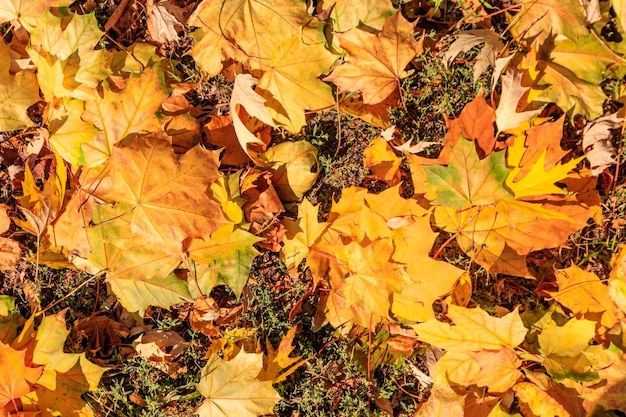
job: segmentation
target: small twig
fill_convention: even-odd
[[[43,315],[44,313],[65,300],[66,299],[74,294],[80,289],[99,277],[104,274],[104,271],[100,271],[100,272],[90,277],[74,289],[60,299],[54,302],[36,314],[39,315]]]
[[[131,0],[122,0],[118,6],[109,18],[106,23],[104,27],[105,31],[107,31],[114,27],[118,22]]]

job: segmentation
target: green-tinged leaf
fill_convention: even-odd
[[[86,258],[97,271],[107,270],[109,279],[119,278],[141,280],[141,279],[162,278],[166,276],[180,264],[180,257],[163,252],[152,242],[132,231],[131,222],[131,210],[127,205],[121,204],[113,205],[96,205],[93,215],[92,224],[86,229],[91,251]]]
[[[548,356],[554,355],[574,357],[580,355],[589,345],[589,341],[595,336],[595,322],[588,320],[580,320],[572,317],[565,325],[559,327],[553,322],[549,322],[545,324],[541,333],[538,337],[539,342],[542,353]]]
[[[109,286],[120,302],[129,312],[138,312],[142,317],[146,309],[150,306],[155,306],[168,308],[175,304],[193,301],[190,295],[187,283],[179,278],[175,274],[171,274],[163,278],[153,278],[141,280],[137,280],[120,278],[107,279]]]
[[[462,139],[456,145],[451,148],[449,165],[445,167],[440,165],[423,166],[427,176],[426,186],[432,191],[426,195],[433,204],[460,209],[469,206],[486,205],[512,197],[511,192],[503,185],[510,171],[506,166],[504,152],[493,152],[482,160],[479,159],[474,142]]]

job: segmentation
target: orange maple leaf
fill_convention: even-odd
[[[355,91],[362,91],[365,104],[375,104],[381,102],[390,96],[399,94],[400,80],[411,74],[404,69],[414,57],[422,53],[423,49],[421,41],[415,41],[413,26],[399,12],[387,18],[381,32],[375,35],[367,31],[355,28],[345,33],[336,35],[340,41],[341,47],[351,56],[349,61],[339,66],[324,80],[332,82],[338,86],[341,92]]]

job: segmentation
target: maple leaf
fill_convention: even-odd
[[[547,356],[553,355],[574,357],[580,355],[583,350],[589,345],[589,341],[595,336],[595,323],[589,320],[579,320],[575,318],[571,318],[564,325],[559,327],[553,322],[546,323],[538,337],[541,351]]]
[[[474,30],[469,30],[461,32],[443,55],[443,61],[446,68],[448,68],[453,59],[461,52],[467,52],[475,46],[484,43],[480,53],[475,58],[476,62],[473,69],[473,81],[475,84],[482,74],[489,66],[494,67],[496,58],[498,54],[504,47],[499,34],[487,29],[478,29]]]
[[[85,105],[85,111],[82,115],[82,119],[92,123],[101,131],[89,142],[83,143],[82,148],[88,166],[93,167],[105,162],[111,155],[114,145],[124,140],[132,139],[139,133],[159,131],[164,121],[159,115],[159,110],[163,101],[167,98],[167,89],[164,84],[163,75],[155,66],[145,70],[139,75],[131,75],[123,89],[119,92],[114,92],[110,89],[104,89],[103,99],[87,101]]]
[[[335,32],[345,32],[356,27],[360,24],[376,30],[381,30],[384,24],[385,20],[396,12],[389,2],[376,0],[368,0],[364,2],[355,3],[349,0],[326,0],[319,2],[317,6],[318,10],[324,10],[332,8],[329,16],[332,20]]]
[[[591,369],[591,363],[586,356],[590,340],[595,336],[596,323],[589,320],[579,320],[573,317],[560,327],[549,317],[542,325],[542,330],[538,337],[540,351],[544,356],[542,363],[549,375],[556,381],[562,381],[566,379],[584,381],[597,380],[599,376]]]
[[[228,285],[238,299],[247,283],[252,261],[259,253],[253,245],[264,239],[239,228],[233,229],[233,225],[226,225],[211,234],[210,239],[194,239],[188,250],[190,259],[196,261],[196,283],[190,283],[191,294],[196,299],[201,293],[208,294],[216,286],[222,283]]]
[[[289,1],[243,0],[223,0],[219,1],[202,1],[188,20],[189,24],[201,27],[203,32],[191,53],[201,67],[214,76],[222,70],[222,62],[230,58],[234,58],[251,66],[255,66],[268,60],[277,46],[285,40],[294,36],[309,45],[324,43],[321,25],[312,20],[308,14],[304,3]]]
[[[271,381],[274,383],[285,381],[287,377],[308,361],[308,359],[301,360],[301,357],[292,357],[290,356],[294,348],[293,344],[293,340],[299,327],[292,327],[280,341],[278,348],[274,348],[270,342],[266,339],[267,355],[264,359],[264,363],[263,368],[257,377],[261,381]]]
[[[429,217],[415,218],[415,223],[395,230],[393,237],[395,246],[392,261],[404,263],[408,277],[401,290],[393,295],[392,312],[400,318],[412,321],[425,321],[435,317],[433,306],[434,302],[451,291],[455,283],[463,273],[463,271],[448,263],[430,258],[428,255],[438,235],[431,230]],[[436,275],[437,279],[433,279]]]
[[[370,169],[372,176],[377,179],[386,182],[391,186],[398,184],[400,181],[400,166],[402,162],[402,158],[397,157],[388,144],[386,139],[382,137],[378,137],[372,141],[364,151],[364,163],[365,167]]]
[[[26,350],[16,350],[10,346],[0,342],[0,365],[3,371],[0,375],[0,410],[6,405],[24,395],[32,391],[32,387],[39,379],[43,371],[43,367],[27,367],[25,363]]]
[[[84,111],[84,102],[77,100],[72,100],[66,99],[57,107],[51,108],[48,124],[48,129],[50,134],[49,139],[51,145],[55,152],[65,160],[75,167],[82,165],[86,163],[86,159],[81,145],[90,141],[99,131],[93,124],[83,121],[81,116]]]
[[[94,88],[110,74],[110,54],[103,50],[94,50],[104,33],[100,31],[94,14],[79,15],[68,13],[58,17],[54,15],[48,10],[38,20],[36,30],[31,31],[31,43],[26,50],[38,69],[38,81],[46,101],[51,102],[57,97],[71,96],[83,99],[94,99],[98,97]]]
[[[524,326],[517,310],[499,318],[493,317],[479,307],[470,309],[457,306],[449,305],[448,317],[454,322],[454,326],[433,319],[412,326],[418,335],[417,339],[450,351],[479,351],[483,349],[499,350],[503,347],[513,348],[517,346],[524,340],[527,330]]]
[[[319,79],[320,75],[326,72],[338,57],[328,51],[321,43],[308,44],[303,42],[300,35],[295,35],[276,45],[266,62],[263,62],[260,69],[264,71],[259,81],[257,88],[262,96],[267,100],[266,105],[275,121],[294,133],[298,132],[306,123],[305,116],[305,110],[319,110],[332,106],[335,102],[331,87]]]
[[[531,203],[513,199],[500,200],[493,206],[474,207],[466,210],[456,210],[440,207],[435,208],[435,223],[447,231],[458,234],[457,239],[461,248],[477,262],[493,273],[507,273],[518,276],[531,276],[526,266],[525,256],[532,251],[557,246],[564,243],[570,233],[578,229],[579,224],[567,215],[557,211],[558,207],[544,207],[540,204]]]
[[[495,111],[496,117],[496,123],[499,131],[502,132],[516,128],[522,123],[528,120],[539,113],[539,110],[532,110],[521,112],[516,112],[520,106],[520,100],[526,93],[529,87],[522,87],[522,73],[515,70],[508,70],[501,76],[502,84],[502,92],[498,106]],[[527,106],[523,105],[520,109],[521,110]]]
[[[36,76],[33,72],[24,70],[12,75],[10,74],[9,47],[0,39],[0,53],[2,53],[4,63],[0,63],[0,131],[9,131],[26,128],[34,125],[27,114],[27,109],[40,100]],[[0,15],[2,11],[0,7]]]
[[[387,18],[382,30],[377,35],[355,28],[345,33],[336,35],[340,41],[341,46],[351,58],[348,62],[336,67],[330,75],[323,80],[332,82],[339,87],[340,92],[355,91],[362,91],[364,104],[375,104],[383,101],[390,96],[399,94],[400,80],[411,74],[404,69],[415,56],[423,52],[422,42],[415,41],[413,25],[404,19],[399,12]]]
[[[289,269],[297,267],[308,254],[311,247],[313,247],[328,225],[327,223],[318,223],[318,207],[313,205],[308,199],[304,199],[298,206],[298,216],[296,220],[285,218],[280,221],[286,229],[286,234],[281,251],[281,256]]]
[[[211,152],[196,145],[178,160],[169,143],[163,140],[154,140],[142,135],[131,142],[128,146],[115,148],[110,160],[112,187],[108,197],[119,203],[126,204],[132,215],[131,230],[142,235],[165,251],[179,253],[182,249],[182,241],[188,238],[206,236],[227,222],[218,203],[208,197],[206,191],[210,184],[220,176],[217,170],[219,151]]]
[[[106,369],[92,363],[86,360],[82,360],[76,363],[71,369],[66,372],[57,372],[54,383],[54,388],[49,387],[37,386],[36,390],[37,402],[43,416],[50,417],[58,415],[69,416],[77,415],[81,416],[90,417],[94,416],[93,410],[90,407],[81,397],[85,393],[97,390],[98,382]],[[96,381],[95,386],[93,381]]]
[[[479,386],[484,386],[488,387],[490,392],[505,392],[512,388],[515,384],[522,376],[519,368],[523,363],[513,349],[503,347],[499,351],[485,350],[470,354],[472,358],[480,367],[480,371],[474,378],[472,382]]]
[[[64,415],[73,415],[82,410],[88,415],[93,415],[88,405],[80,398],[83,393],[96,390],[102,374],[107,370],[87,360],[84,353],[64,353],[65,340],[69,334],[65,324],[65,310],[56,315],[44,317],[37,331],[36,342],[33,353],[33,362],[45,365],[44,372],[38,381],[37,392],[38,404],[41,410],[47,412],[51,417],[53,412],[60,412]]]
[[[614,345],[612,343],[608,349],[596,349],[585,353],[591,362],[593,369],[597,370],[599,376],[602,380],[602,384],[594,384],[589,387],[585,387],[581,389],[580,395],[584,400],[583,406],[590,412],[597,411],[601,407],[607,410],[622,410],[626,409],[626,399],[623,394],[626,387],[624,376],[626,372],[626,354]]]
[[[600,86],[596,83],[588,80],[587,76],[580,78],[569,68],[554,61],[550,54],[552,47],[553,37],[540,44],[536,39],[530,47],[530,51],[524,57],[520,67],[528,70],[534,81],[532,88],[539,93],[534,99],[546,102],[554,102],[566,112],[570,112],[574,115],[581,114],[592,119],[602,116],[602,104],[606,98]]]
[[[611,328],[616,321],[617,308],[610,298],[609,291],[609,287],[603,284],[601,280],[594,273],[582,270],[577,265],[573,265],[568,268],[559,270],[555,272],[559,290],[550,294],[558,302],[569,309],[576,314],[595,313],[602,313],[601,323],[606,327]]]
[[[228,417],[234,415],[244,417],[256,417],[263,414],[271,414],[274,406],[282,397],[275,391],[269,381],[261,382],[257,378],[263,367],[263,354],[247,353],[242,350],[230,361],[225,361],[214,354],[202,370],[201,380],[196,386],[199,392],[206,398],[195,413],[202,417]]]
[[[156,306],[165,308],[169,308],[173,305],[192,301],[187,283],[172,273],[163,278],[150,278],[139,280],[120,278],[108,278],[107,282],[121,304],[125,308],[130,312],[136,312],[143,317],[146,309],[150,306]]]
[[[378,239],[366,246],[353,241],[349,244],[335,249],[336,256],[339,263],[340,270],[346,275],[344,293],[349,306],[357,306],[373,316],[372,322],[376,322],[382,318],[387,318],[389,313],[390,305],[388,294],[399,290],[402,286],[402,277],[400,269],[395,264],[384,262],[391,257],[393,247],[387,239]]]
[[[521,198],[535,195],[550,194],[566,194],[566,191],[554,184],[565,179],[584,157],[575,158],[563,164],[557,162],[559,158],[568,153],[560,148],[560,138],[562,134],[563,117],[556,122],[540,125],[526,131],[526,134],[518,134],[507,150],[507,165],[513,168],[505,182],[508,188],[512,190],[516,198]],[[551,128],[554,124],[556,129]]]
[[[585,23],[585,19],[582,8],[577,0],[520,0],[516,2],[522,5],[522,9],[515,17],[510,28],[515,37],[522,36],[527,39],[536,39],[542,41],[552,34],[561,34],[573,39],[588,34]]]
[[[28,30],[32,30],[41,15],[50,8],[54,7],[67,6],[70,2],[66,0],[36,0],[32,1],[14,0],[0,0],[0,23],[15,21],[17,21]]]
[[[157,278],[164,278],[180,264],[180,256],[169,254],[161,250],[139,233],[132,231],[131,213],[128,206],[118,204],[114,206],[106,205],[95,205],[91,218],[92,224],[85,224],[90,252],[83,255],[85,260],[97,269],[91,273],[99,272],[103,270],[107,271],[107,277],[111,280],[119,278],[138,280]],[[78,259],[73,259],[74,263],[78,265]]]
[[[437,165],[423,166],[427,176],[426,186],[433,192],[425,195],[433,204],[460,209],[469,206],[486,205],[512,197],[511,193],[503,184],[510,171],[504,162],[504,152],[494,152],[490,154],[481,161],[478,157],[473,141],[461,139],[450,151],[450,162],[447,167]]]

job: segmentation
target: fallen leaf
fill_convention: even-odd
[[[543,416],[566,417],[570,417],[571,415],[564,407],[564,406],[548,393],[533,383],[527,382],[520,382],[513,389],[519,401],[520,401],[528,406],[534,415]]]
[[[256,118],[267,125],[274,127],[276,126],[268,110],[265,106],[266,99],[254,91],[253,87],[258,84],[258,80],[249,74],[238,74],[235,78],[235,80],[229,106],[235,132],[241,147],[248,156],[256,162],[258,154],[266,149],[266,144],[254,135],[244,123],[239,115],[239,106],[243,107],[248,115]],[[251,146],[250,150],[247,145]]]
[[[167,98],[168,92],[163,79],[163,75],[156,67],[145,69],[140,75],[131,75],[122,91],[114,92],[110,89],[105,89],[102,99],[86,102],[82,119],[90,122],[101,131],[90,141],[83,143],[81,148],[85,156],[86,164],[90,167],[95,167],[109,159],[113,151],[114,145],[122,141],[131,139],[141,133],[159,131],[166,119],[159,117],[160,104]]]
[[[337,33],[345,32],[356,27],[360,24],[376,30],[381,30],[385,21],[389,16],[393,15],[396,11],[389,2],[374,0],[369,0],[358,4],[348,0],[326,0],[319,2],[317,6],[318,10],[322,10],[331,9],[329,17],[332,21],[334,30]]]
[[[378,180],[386,182],[389,186],[393,186],[399,183],[401,177],[400,166],[402,162],[402,158],[396,156],[387,142],[383,137],[378,137],[372,141],[364,151],[364,166],[369,169],[372,177]]]
[[[578,0],[521,0],[522,9],[518,13],[511,29],[514,36],[523,36],[527,39],[537,39],[541,42],[549,36],[553,34],[561,34],[573,39],[587,34],[587,30],[584,23],[585,19],[582,8]]]
[[[271,147],[258,158],[271,164],[272,176],[272,183],[281,200],[286,202],[299,201],[313,185],[317,179],[320,171],[317,158],[318,152],[317,148],[309,142],[303,140],[294,142],[284,142]]]
[[[257,88],[262,96],[267,100],[266,105],[276,123],[284,126],[293,133],[297,132],[306,124],[305,115],[305,110],[313,110],[317,111],[335,105],[335,98],[330,86],[319,79],[320,75],[324,74],[336,60],[337,56],[330,52],[321,43],[306,44],[302,42],[302,36],[298,34],[286,39],[281,43],[276,45],[267,62],[261,62],[261,68],[264,72],[259,81]]]
[[[200,381],[197,385],[198,391],[206,398],[195,413],[202,417],[227,417],[231,416],[254,417],[263,414],[271,414],[276,403],[281,399],[280,395],[276,392],[269,381],[261,382],[257,378],[263,367],[263,354],[247,353],[242,350],[232,359],[225,361],[216,355],[211,357],[203,369]]]
[[[485,157],[482,161],[478,159],[474,141],[462,139],[450,151],[450,164],[446,167],[435,165],[423,166],[427,176],[426,185],[431,192],[426,194],[426,198],[432,201],[432,204],[460,209],[472,206],[493,204],[498,201],[512,197],[511,193],[503,184],[510,171],[504,161],[504,152],[494,152]]]
[[[453,321],[454,325],[441,322],[433,318],[423,323],[411,326],[417,332],[417,339],[450,351],[459,351],[463,352],[472,351],[476,352],[484,349],[499,350],[503,347],[515,348],[524,340],[527,330],[524,326],[517,310],[510,313],[500,318],[493,317],[480,308],[467,308],[449,305],[448,317]]]
[[[504,132],[518,127],[524,122],[539,114],[539,110],[531,110],[520,112],[516,110],[522,110],[527,106],[520,104],[520,100],[530,88],[521,86],[522,78],[522,73],[513,69],[509,69],[501,76],[502,84],[502,91],[498,105],[495,111],[496,117],[496,124],[499,132]]]
[[[292,327],[280,341],[278,348],[274,348],[270,342],[266,339],[267,354],[264,358],[263,368],[256,378],[261,381],[270,381],[273,383],[278,383],[286,380],[287,377],[308,361],[308,359],[301,360],[301,356],[295,357],[290,356],[294,350],[293,341],[299,327]]]
[[[111,167],[112,189],[108,197],[121,204],[126,204],[131,216],[131,230],[143,236],[163,251],[177,253],[181,251],[183,239],[206,236],[227,222],[218,203],[208,197],[206,192],[210,184],[221,175],[217,170],[218,165],[217,152],[212,152],[197,146],[178,159],[169,144],[162,140],[152,140],[145,136],[140,136],[124,147],[118,147],[113,150],[110,163]]]
[[[27,367],[25,361],[26,350],[16,350],[10,346],[0,342],[0,366],[3,371],[0,375],[0,409],[6,405],[22,396],[27,394],[33,390],[32,386],[38,381],[43,371],[43,367]]]
[[[488,29],[476,29],[461,32],[443,55],[443,59],[444,65],[448,68],[453,59],[460,53],[468,51],[477,45],[484,43],[480,53],[475,57],[476,62],[473,69],[473,81],[475,84],[482,74],[489,66],[494,67],[496,58],[499,53],[504,47],[504,45],[500,38],[500,35]]]
[[[624,119],[617,116],[617,112],[613,114],[599,118],[586,125],[583,131],[583,139],[582,146],[586,156],[591,166],[592,175],[597,176],[607,168],[612,165],[617,163],[616,158],[616,151],[611,142],[611,134],[610,130],[619,128],[623,126]]]
[[[223,148],[224,152],[220,161],[222,165],[241,166],[249,162],[249,158],[247,154],[241,146],[233,124],[232,116],[228,115],[226,116],[212,116],[210,121],[204,125],[203,129],[206,134],[206,141],[210,144]]]
[[[409,75],[405,68],[415,56],[423,52],[422,42],[415,41],[413,25],[404,19],[401,13],[397,13],[386,19],[381,32],[376,35],[355,27],[347,32],[335,35],[339,38],[341,46],[350,57],[349,61],[336,67],[330,75],[323,80],[332,82],[339,87],[340,92],[355,91],[362,91],[364,104],[376,104],[399,94],[400,80]]]
[[[176,42],[179,40],[179,31],[184,30],[182,18],[183,10],[179,7],[169,1],[163,0],[156,2],[153,0],[147,0],[146,5],[147,22],[147,27],[151,37],[159,43]]]

